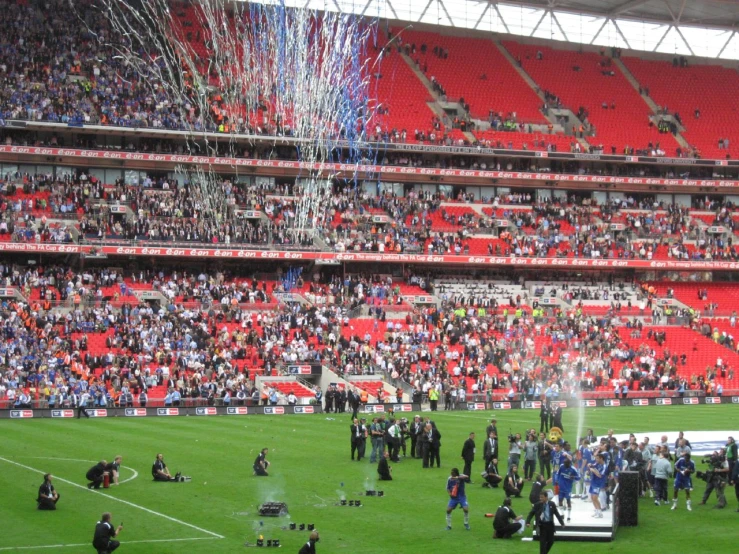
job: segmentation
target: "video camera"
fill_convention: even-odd
[[[709,466],[705,472],[699,471],[695,472],[697,477],[707,482],[713,479],[716,470],[721,469],[722,470],[726,457],[714,452],[713,454],[706,455],[701,459],[701,463]]]
[[[518,440],[516,435],[511,433],[509,433],[508,437],[507,435],[508,440],[510,443],[514,443]]]

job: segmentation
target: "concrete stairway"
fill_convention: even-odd
[[[679,132],[686,129],[670,115],[659,115],[660,108],[651,97],[641,94],[642,99],[650,108],[654,115],[649,118],[656,124],[661,119],[674,122],[678,127],[678,133],[674,135],[677,142],[684,148],[689,148],[689,144]],[[613,62],[618,68],[635,90],[639,91],[640,84],[623,62],[618,58],[611,58]]]
[[[551,108],[548,113],[543,114],[550,122],[554,127],[554,132],[562,132],[569,136],[569,129],[573,125],[579,128],[582,122],[571,109],[565,108]],[[511,54],[499,40],[492,40],[496,47],[515,69],[523,79],[544,103],[545,101],[544,93],[533,79],[517,62]],[[590,145],[586,138],[577,138],[584,151],[588,151]],[[557,116],[564,116],[568,118],[568,122],[569,128],[564,128],[557,120]],[[536,131],[543,132],[547,131],[546,126],[540,126],[544,129],[537,128]]]

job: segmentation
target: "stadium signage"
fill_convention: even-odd
[[[287,365],[287,373],[291,375],[318,375],[322,374],[322,364],[296,364],[294,365]]]
[[[682,399],[684,405],[692,405],[699,404],[699,401],[697,397],[690,397],[686,398]],[[708,403],[708,399],[706,399],[707,404]]]
[[[278,260],[290,260],[299,259],[309,261],[348,262],[367,262],[423,264],[492,265],[506,265],[540,267],[582,268],[620,268],[682,270],[739,270],[739,262],[688,260],[659,260],[587,259],[565,258],[533,258],[493,256],[400,254],[363,252],[350,253],[236,250],[207,248],[199,249],[188,249],[154,248],[131,246],[101,246],[22,243],[2,242],[0,246],[0,252],[27,252],[69,254],[89,253],[93,247],[98,254],[111,255],[146,256],[171,256],[209,258],[266,258]]]
[[[147,413],[146,408],[126,408],[124,413],[126,417],[146,417]]]
[[[656,405],[671,405],[673,401],[669,398],[657,398],[656,401]]]
[[[327,174],[360,172],[364,174],[409,175],[448,177],[468,177],[486,179],[500,179],[534,181],[613,183],[618,184],[687,186],[732,188],[739,186],[739,181],[724,180],[667,179],[640,177],[614,177],[595,175],[581,175],[508,171],[425,168],[356,164],[316,163],[282,160],[265,160],[219,157],[133,153],[110,151],[11,146],[1,145],[0,154],[15,154],[74,158],[202,165],[210,166],[249,167],[318,171]],[[690,158],[669,158],[601,156],[602,160],[681,165],[696,165],[700,161]],[[560,153],[551,153],[517,152],[506,150],[480,149],[473,148],[460,151],[494,155],[501,154],[508,156],[577,159],[574,154]],[[715,161],[699,160],[708,165],[715,165]],[[454,153],[453,149],[445,147],[443,152]],[[732,159],[727,165],[736,165]]]
[[[88,409],[87,412],[90,417],[98,418],[99,417],[107,417],[108,414],[106,409]]]
[[[648,399],[643,398],[641,399],[633,399],[632,401],[632,405],[635,406],[646,406],[650,405]]]
[[[312,406],[295,406],[294,409],[294,413],[297,414],[303,414],[314,413],[314,407]]]
[[[385,411],[384,405],[380,404],[376,404],[378,405],[365,405],[364,408],[364,412],[367,413],[384,413]]]
[[[0,297],[5,298],[10,297],[14,297],[15,295],[15,289],[11,288],[0,288]]]
[[[408,412],[413,410],[413,408],[412,404],[395,404],[393,408],[395,412],[401,411],[399,412]]]
[[[467,409],[471,411],[487,410],[486,409],[486,407],[485,403],[467,403]]]
[[[541,401],[526,401],[523,406],[526,409],[540,409],[541,407]]]
[[[513,405],[509,402],[494,402],[493,405],[493,409],[498,410],[504,410],[511,409]]]
[[[705,401],[707,405],[708,404],[720,404],[723,402],[722,401],[721,397],[706,397]]]
[[[177,408],[158,408],[157,411],[157,416],[175,416],[179,415],[179,409]]]
[[[605,399],[603,403],[604,407],[616,407],[621,406],[620,400],[616,399]]]
[[[596,400],[588,399],[584,400],[581,400],[581,406],[584,407],[595,407],[598,405],[597,404]]]
[[[74,416],[74,410],[68,409],[70,410],[64,409],[66,410],[52,410],[51,413],[51,417],[54,418],[73,418]]]
[[[551,401],[550,405],[554,407],[567,408],[567,401],[560,401],[554,400],[556,401]]]
[[[285,413],[284,407],[280,406],[274,406],[270,407],[264,407],[264,414],[269,415],[281,415]]]
[[[228,407],[227,410],[227,415],[248,415],[248,408],[243,406],[239,407]]]
[[[33,410],[10,410],[10,418],[16,419],[20,419],[33,418],[34,414]]]
[[[197,407],[196,410],[196,415],[200,416],[204,416],[217,415],[217,409],[214,407]]]

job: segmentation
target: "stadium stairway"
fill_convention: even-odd
[[[449,117],[445,109],[441,104],[441,98],[433,88],[430,81],[416,65],[414,61],[405,53],[401,53],[402,58],[426,89],[428,90],[429,94],[434,100],[433,102],[426,102],[430,109],[444,122],[448,121]],[[446,103],[447,108],[455,109],[458,113],[463,112],[461,105],[455,102],[453,103]],[[461,132],[465,140],[471,142],[475,142],[475,137],[469,132]]]
[[[526,71],[522,66],[520,66],[511,54],[499,40],[493,40],[495,46],[529,86],[539,97],[543,103],[545,100],[543,93],[535,81]],[[579,127],[582,123],[574,112],[568,108],[555,111],[552,111],[548,114],[543,114],[546,119],[557,129],[560,125],[557,121],[557,116],[560,115],[568,117],[568,121]],[[586,138],[576,138],[587,153],[590,146]]]
[[[619,69],[626,79],[638,93],[641,85],[640,84],[632,73],[620,58],[611,58],[614,63]],[[659,107],[651,97],[641,94],[641,96],[644,101],[650,108],[655,115],[658,115]],[[674,135],[675,140],[684,148],[689,148],[689,144],[679,132]]]

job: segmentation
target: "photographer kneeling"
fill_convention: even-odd
[[[498,462],[497,458],[493,458],[487,468],[485,472],[482,473],[482,477],[483,477],[485,481],[482,486],[492,488],[497,488],[499,484],[503,481],[503,477],[499,474],[497,466]]]
[[[504,489],[507,496],[511,498],[513,497],[520,498],[524,485],[524,481],[518,473],[518,469],[517,465],[512,465],[508,473],[505,478],[504,485]]]
[[[37,506],[39,510],[56,510],[56,505],[60,497],[56,491],[52,483],[52,475],[48,473],[44,475],[44,481],[39,488],[37,499]]]
[[[173,477],[168,470],[167,466],[163,460],[163,454],[159,453],[156,457],[156,459],[152,467],[152,474],[154,481],[164,482],[177,481],[179,480],[181,474],[179,472]]]
[[[253,466],[254,476],[268,476],[267,469],[270,465],[270,462],[266,460],[266,455],[268,452],[268,448],[263,448],[258,455],[255,460]]]
[[[707,484],[702,500],[701,505],[705,505],[712,491],[715,489],[718,503],[714,508],[721,509],[726,508],[726,500],[724,491],[729,475],[729,465],[725,453],[725,449],[720,449],[719,451],[703,458],[702,463],[710,466],[706,472],[697,471],[696,476],[704,480]]]

